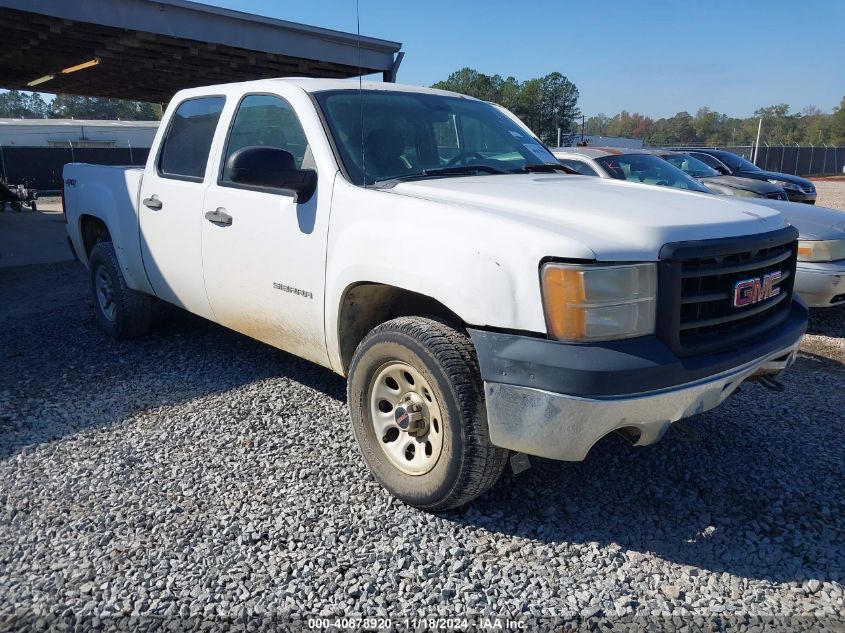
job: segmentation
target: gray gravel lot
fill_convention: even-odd
[[[160,305],[153,334],[126,344],[107,341],[97,330],[83,270],[71,262],[0,270],[0,323],[4,328],[0,371],[0,629],[50,628],[67,621],[81,630],[108,625],[148,628],[178,621],[186,628],[221,622],[287,621],[318,616],[387,616],[402,630],[404,617],[497,615],[519,618],[556,617],[588,629],[600,618],[638,617],[642,626],[661,616],[666,628],[755,623],[781,628],[845,630],[845,518],[843,424],[845,405],[845,309],[831,309],[812,319],[812,331],[781,395],[750,384],[722,407],[674,429],[656,446],[633,449],[614,437],[602,441],[582,464],[533,460],[534,468],[518,476],[507,474],[491,492],[469,506],[434,517],[393,501],[364,470],[348,425],[343,381],[329,372],[175,309]]]
[[[817,205],[824,206],[845,211],[845,180],[814,180],[813,183],[816,187],[817,191]]]

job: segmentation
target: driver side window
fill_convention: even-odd
[[[302,127],[290,104],[279,96],[262,94],[246,95],[241,101],[232,123],[223,158],[220,182],[232,182],[226,168],[230,156],[236,151],[245,147],[263,146],[283,149],[290,154],[296,169],[313,168],[313,159]]]

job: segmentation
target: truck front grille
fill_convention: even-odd
[[[668,244],[662,249],[659,270],[658,318],[657,335],[679,356],[716,352],[733,347],[763,336],[767,330],[788,318],[792,299],[797,253],[797,232],[792,226],[778,231],[755,236]],[[757,300],[738,307],[734,301],[738,283],[745,282],[752,286],[758,280],[757,288],[751,288],[747,294]],[[780,272],[780,281],[774,286],[777,290],[767,295],[757,290],[765,288],[766,275]]]

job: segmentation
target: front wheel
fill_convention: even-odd
[[[349,370],[348,399],[354,433],[366,463],[378,481],[392,494],[409,505],[432,511],[440,511],[467,503],[490,488],[499,477],[505,465],[508,451],[490,444],[482,382],[473,346],[466,334],[440,321],[419,317],[400,317],[378,326],[358,345]]]
[[[151,321],[151,302],[149,296],[132,290],[125,283],[113,246],[111,242],[99,242],[94,246],[89,257],[89,265],[91,277],[91,286],[94,297],[96,317],[101,328],[113,339],[126,339],[136,337],[146,333],[149,329]]]

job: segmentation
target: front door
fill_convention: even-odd
[[[145,268],[155,294],[162,299],[206,318],[214,319],[205,291],[202,265],[201,236],[203,201],[207,185],[205,179],[210,149],[225,100],[221,95],[187,99],[180,104],[168,123],[168,128],[160,144],[157,157],[149,161],[142,183],[139,209],[141,232],[141,245]]]
[[[206,190],[202,234],[202,249],[206,292],[217,321],[225,326],[317,363],[328,365],[323,319],[324,281],[330,179],[318,180],[317,192],[306,202],[296,203],[291,195],[264,188],[247,187],[233,182],[227,169],[227,160],[238,149],[250,146],[264,146],[280,148],[290,153],[297,168],[315,168],[307,139],[295,112],[286,100],[277,95],[253,94],[242,97],[233,119],[215,180]]]

